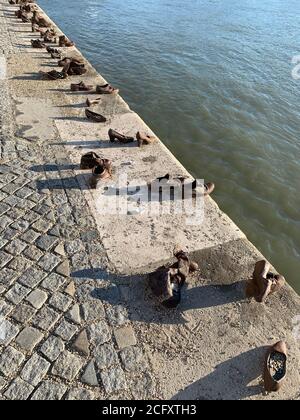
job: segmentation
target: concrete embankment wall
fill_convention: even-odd
[[[293,365],[284,392],[271,398],[296,399],[299,389],[299,344],[293,334],[293,321],[300,312],[300,299],[288,285],[264,306],[243,299],[243,285],[252,273],[255,262],[264,256],[249,242],[244,234],[210,197],[205,198],[203,223],[191,223],[188,214],[164,214],[156,215],[148,212],[150,205],[145,205],[141,214],[135,204],[122,215],[103,211],[103,203],[110,205],[114,197],[109,195],[106,188],[112,182],[104,181],[95,191],[88,188],[89,175],[76,167],[76,175],[85,194],[109,261],[109,271],[118,275],[128,291],[127,302],[139,342],[142,342],[151,362],[151,367],[160,385],[161,397],[196,398],[206,399],[227,397],[232,398],[262,398],[260,393],[248,386],[257,376],[253,369],[248,369],[262,354],[262,346],[284,338],[288,343]],[[141,185],[167,173],[176,176],[190,176],[187,171],[161,142],[140,148],[133,144],[126,146],[110,144],[107,129],[112,128],[131,136],[140,130],[152,134],[151,130],[121,97],[123,87],[119,85],[120,95],[105,95],[94,109],[108,119],[106,124],[95,124],[86,120],[84,113],[87,94],[70,92],[70,83],[82,80],[88,84],[102,84],[106,82],[76,48],[63,49],[65,55],[78,57],[84,60],[89,72],[85,75],[54,82],[42,80],[39,74],[40,70],[52,70],[57,65],[44,50],[31,49],[30,39],[37,36],[15,19],[11,10],[7,10],[7,18],[14,29],[14,49],[6,55],[8,70],[8,85],[15,104],[17,135],[35,144],[52,143],[54,152],[57,145],[64,145],[68,152],[70,164],[78,165],[82,154],[92,150],[113,162],[114,170],[114,183],[122,175],[126,174],[130,183]],[[144,275],[156,268],[162,263],[172,260],[174,246],[178,244],[187,249],[199,264],[201,271],[191,278],[180,311],[180,316],[173,313],[160,313],[156,307],[150,307],[144,284]],[[64,187],[72,189],[72,180],[67,177],[67,171],[62,171]],[[47,182],[48,188],[57,189],[58,181],[54,175]],[[123,188],[128,187],[124,180]]]

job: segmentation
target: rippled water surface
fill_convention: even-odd
[[[291,284],[300,292],[300,237],[299,233],[300,185],[300,154],[299,119],[300,81],[293,80],[291,58],[300,54],[300,5],[298,0],[50,0],[40,0],[39,3],[70,37],[104,77],[121,89],[121,94],[133,109],[138,112],[185,166],[196,176],[215,181],[217,187],[214,197],[222,209],[227,212],[252,241],[286,276]]]

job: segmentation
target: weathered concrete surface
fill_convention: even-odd
[[[251,274],[255,261],[262,257],[230,219],[222,213],[212,198],[205,199],[205,217],[202,226],[189,226],[183,216],[105,215],[101,213],[103,201],[113,199],[105,188],[108,182],[95,191],[88,189],[88,175],[77,169],[81,153],[92,150],[114,161],[114,183],[118,174],[126,172],[129,181],[141,183],[168,172],[174,175],[189,175],[162,143],[140,149],[133,145],[125,147],[109,144],[107,131],[111,127],[133,136],[139,129],[152,132],[118,95],[105,97],[96,109],[108,118],[107,124],[93,124],[84,119],[84,104],[87,95],[69,92],[70,81],[97,84],[106,82],[87,62],[89,73],[83,77],[56,82],[42,81],[37,71],[51,69],[57,64],[47,53],[30,47],[30,39],[38,35],[31,33],[30,25],[19,23],[12,14],[15,8],[0,0],[0,37],[8,72],[6,78],[0,82],[1,148],[2,163],[0,184],[1,226],[1,244],[0,315],[4,317],[7,334],[0,348],[0,385],[3,398],[62,399],[75,395],[91,398],[297,399],[299,392],[299,344],[293,334],[293,320],[300,312],[299,298],[288,286],[264,306],[244,299],[243,283]],[[170,260],[176,243],[187,247],[199,263],[201,269],[191,279],[177,311],[164,311],[152,297],[146,285],[146,274],[162,262]],[[259,384],[262,368],[263,347],[280,339],[287,340],[290,353],[288,382],[280,393],[265,397]],[[14,354],[14,364],[8,372],[6,362],[7,354]],[[131,339],[126,343],[120,340],[124,326]],[[75,48],[65,50],[67,55],[81,55]],[[68,284],[72,277],[75,284],[75,296]],[[37,365],[37,372],[31,372],[31,365]]]

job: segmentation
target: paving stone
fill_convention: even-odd
[[[18,274],[16,271],[6,268],[4,268],[0,270],[0,283],[8,287],[15,281],[18,276]]]
[[[128,321],[128,315],[127,311],[125,307],[121,305],[115,305],[117,306],[112,306],[108,307],[106,311],[109,322],[112,326],[120,326],[124,324]]]
[[[89,348],[89,343],[87,335],[86,330],[84,330],[80,332],[80,333],[77,337],[72,346],[73,349],[79,353],[84,355],[88,357],[90,353]]]
[[[55,247],[54,252],[59,255],[64,257],[65,255],[65,250],[64,245],[65,244],[61,243],[59,244]]]
[[[0,320],[1,318],[1,317],[5,317],[10,314],[13,309],[13,306],[9,304],[3,300],[0,300]]]
[[[67,391],[67,387],[65,385],[56,383],[49,381],[43,381],[36,391],[34,393],[31,398],[31,400],[42,400],[46,401],[51,400],[61,400],[63,396],[66,392]]]
[[[76,292],[75,284],[72,280],[65,289],[64,292],[71,296],[72,297],[74,297]]]
[[[10,211],[10,206],[4,203],[0,203],[0,216],[1,216],[7,212],[9,209]],[[2,190],[4,190],[3,188]]]
[[[93,354],[94,354],[94,358],[97,366],[100,370],[106,369],[114,365],[117,365],[119,362],[118,356],[112,344],[108,343],[109,344],[100,345],[96,347]]]
[[[13,257],[7,253],[3,251],[0,251],[0,269],[2,269],[7,263],[11,261]]]
[[[21,378],[29,383],[34,386],[35,386],[44,378],[47,373],[50,366],[50,363],[36,353],[28,360],[28,361],[25,365],[20,374]]]
[[[0,284],[0,295],[4,294],[5,291],[6,293],[6,288],[4,287],[5,286]]]
[[[98,301],[100,300],[94,300],[86,302],[85,303],[81,305],[82,316],[85,322],[90,322],[98,320],[105,318],[105,311],[102,302]]]
[[[111,369],[107,371],[102,371],[101,374],[101,379],[104,387],[107,393],[109,394],[120,391],[126,390],[127,386],[124,372],[123,371],[120,367],[116,367]]]
[[[33,244],[37,239],[40,235],[41,234],[32,229],[30,229],[20,236],[20,237],[22,240],[30,244]]]
[[[0,228],[4,229],[6,228],[13,223],[13,220],[5,215],[0,217]]]
[[[22,219],[15,222],[11,225],[11,228],[15,229],[20,232],[24,232],[28,229],[30,224],[29,223],[27,220]]]
[[[67,351],[65,351],[65,352],[61,354],[55,363],[52,369],[52,374],[56,376],[58,376],[64,379],[71,381],[75,379],[83,365],[83,360],[80,358]]]
[[[59,310],[64,312],[69,308],[72,303],[72,299],[64,294],[59,292],[57,292],[53,294],[49,301],[49,304],[55,308]]]
[[[48,231],[52,226],[53,225],[50,221],[42,219],[41,219],[37,221],[32,225],[33,228],[39,232],[44,233]]]
[[[83,388],[74,388],[70,390],[67,395],[66,400],[80,400],[78,401],[87,400],[94,400],[95,397],[93,393],[90,391]]]
[[[39,309],[41,308],[48,298],[48,296],[44,291],[39,289],[36,289],[28,295],[26,299],[34,308]]]
[[[5,296],[7,300],[8,300],[14,304],[16,305],[20,303],[30,292],[30,289],[18,283],[14,283],[16,284],[7,292]]]
[[[51,209],[50,207],[45,204],[40,204],[42,205],[38,205],[33,208],[33,210],[42,216],[46,215]]]
[[[92,362],[89,362],[81,378],[81,381],[86,384],[92,386],[99,386],[96,372],[95,367],[94,361],[90,361]]]
[[[33,261],[37,261],[43,256],[43,252],[40,249],[33,245],[31,245],[27,247],[24,252],[23,251],[24,256]]]
[[[34,325],[43,330],[50,330],[56,323],[60,317],[60,314],[59,314],[54,310],[45,305],[35,316],[32,321]]]
[[[21,254],[27,246],[28,245],[24,242],[18,239],[14,239],[10,244],[6,246],[5,251],[15,256]]]
[[[103,344],[111,340],[111,334],[108,325],[105,321],[100,321],[100,322],[93,324],[88,327],[88,333],[90,340],[93,344],[98,345]]]
[[[2,377],[0,377],[0,391],[2,391],[7,385],[7,381]],[[1,398],[1,394],[0,396]]]
[[[46,277],[47,273],[42,270],[35,267],[32,267],[28,269],[19,277],[18,282],[25,286],[32,288],[36,287],[39,283],[41,283],[44,278]]]
[[[39,266],[46,271],[50,272],[51,271],[60,263],[60,258],[52,254],[49,253],[45,255],[38,263]]]
[[[24,216],[24,210],[16,209],[18,208],[15,208],[11,209],[5,214],[13,220],[17,221],[19,219]]]
[[[33,211],[28,211],[24,217],[23,216],[24,221],[25,219],[29,224],[36,223],[41,216]]]
[[[21,255],[21,256],[14,257],[11,261],[8,266],[9,268],[17,271],[21,273],[25,271],[32,265],[32,261],[29,260],[25,258]]]
[[[2,234],[1,234],[3,238],[4,239],[8,241],[12,240],[17,237],[20,233],[20,232],[16,230],[9,227],[9,228],[6,229],[4,233],[3,231]]]
[[[77,324],[81,324],[80,309],[78,304],[75,304],[66,314],[66,318]]]
[[[64,262],[57,266],[56,271],[58,274],[66,277],[70,277],[70,266],[68,261],[66,259]]]
[[[12,318],[19,322],[23,324],[29,322],[35,314],[36,312],[36,310],[30,306],[24,303],[21,303],[16,307],[11,315]]]
[[[16,339],[16,342],[20,348],[28,352],[32,352],[32,351],[37,344],[43,339],[43,334],[38,330],[32,327],[25,327],[27,328],[23,329]]]
[[[82,284],[76,288],[76,297],[79,302],[84,303],[89,300],[94,300],[93,295],[95,288],[93,285],[89,284]]]
[[[133,346],[125,348],[120,352],[120,355],[124,369],[129,372],[132,371],[143,371],[146,369],[147,365],[145,361],[145,357],[141,349],[137,347]]]
[[[7,240],[6,240],[2,237],[0,237],[0,249],[4,248],[5,246],[8,242]]]
[[[71,258],[71,262],[72,268],[74,271],[77,271],[85,269],[89,267],[89,260],[87,254],[84,252],[74,254]]]
[[[64,341],[60,338],[52,335],[43,344],[40,349],[41,353],[45,356],[52,362],[56,360],[59,356],[65,349]]]
[[[117,329],[114,330],[114,335],[119,349],[123,349],[123,348],[136,345],[136,338],[133,330],[131,326],[128,326]]]
[[[20,352],[13,348],[14,347],[8,346],[2,353],[0,357],[0,372],[5,376],[10,377],[16,373],[22,363],[25,359],[25,356]]]
[[[63,277],[55,273],[51,273],[44,281],[43,280],[42,287],[50,291],[55,292],[61,288],[66,281],[67,280]]]
[[[29,197],[33,192],[33,190],[29,188],[25,187],[22,188],[16,192],[16,196],[20,198],[24,198],[25,199]]]
[[[16,378],[12,383],[4,394],[4,396],[10,400],[26,400],[34,390],[34,387],[21,379],[22,378]]]
[[[70,256],[71,256],[78,252],[83,251],[85,250],[81,240],[80,240],[76,239],[78,240],[68,241],[65,243],[65,247],[66,253]]]
[[[63,339],[67,341],[68,341],[75,335],[78,330],[78,327],[77,327],[63,319],[57,328],[56,327],[55,334],[57,335]]]
[[[43,235],[39,237],[35,243],[37,247],[38,247],[44,251],[48,251],[53,248],[58,241],[58,240],[56,237],[48,235]]]

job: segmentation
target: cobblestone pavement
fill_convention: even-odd
[[[95,399],[155,397],[155,388],[143,350],[138,344],[123,298],[126,286],[122,287],[114,283],[113,277],[105,273],[107,261],[95,223],[72,168],[64,172],[62,178],[60,167],[71,164],[64,146],[54,145],[50,143],[34,144],[15,135],[14,105],[10,99],[8,80],[3,78],[0,82],[0,127],[1,149],[0,186],[0,399]],[[8,59],[18,52],[13,33],[8,30],[4,7],[5,1],[0,1],[0,54]],[[47,180],[50,176],[52,184],[51,190],[47,188]],[[37,183],[42,181],[43,188],[37,188]],[[57,181],[54,189],[53,181],[55,177]]]

